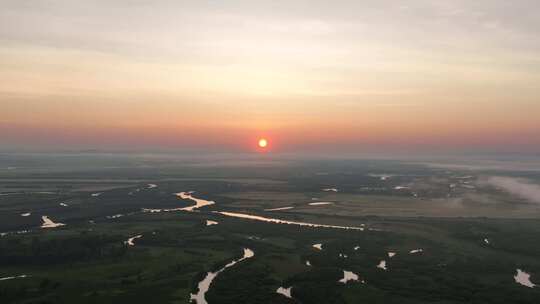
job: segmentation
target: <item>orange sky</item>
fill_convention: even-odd
[[[157,1],[149,11],[143,3],[120,4],[102,0],[91,3],[64,1],[20,3],[16,1],[0,4],[0,136],[3,148],[165,148],[252,151],[258,137],[268,137],[273,151],[355,151],[399,148],[417,150],[435,148],[540,151],[540,39],[535,28],[540,28],[540,22],[532,12],[540,10],[540,3],[524,1],[510,4],[503,0],[471,1],[407,1],[407,5],[397,5],[392,1],[345,1],[335,3],[314,1],[308,5],[301,1],[274,2],[233,1],[227,4],[195,2]]]

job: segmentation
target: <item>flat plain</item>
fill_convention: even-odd
[[[204,297],[209,303],[535,303],[540,297],[540,288],[522,285],[514,278],[519,270],[529,274],[531,283],[540,283],[540,209],[538,204],[493,184],[493,177],[501,176],[538,183],[540,175],[534,172],[512,171],[494,171],[466,168],[442,168],[407,162],[383,160],[314,161],[256,159],[248,161],[186,161],[180,158],[158,156],[85,154],[76,156],[3,154],[0,158],[0,297],[2,303],[189,303],[191,294],[198,293],[198,284],[210,272],[216,271],[242,255],[244,248],[252,249],[254,256],[218,273]],[[192,197],[215,203],[188,211],[180,209],[195,205],[194,199],[178,197],[181,191]],[[285,222],[289,224],[228,216],[229,212]],[[62,226],[42,229],[43,215]],[[344,271],[358,277],[343,284]],[[276,292],[281,287],[290,289],[290,297]]]

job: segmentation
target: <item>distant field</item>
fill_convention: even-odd
[[[439,198],[421,198],[385,195],[370,195],[339,193],[328,194],[324,193],[309,193],[312,195],[297,193],[248,192],[250,193],[231,193],[223,196],[235,200],[227,206],[238,208],[260,208],[269,209],[293,205],[294,209],[284,210],[279,212],[347,216],[362,216],[375,215],[379,216],[426,217],[486,217],[509,218],[540,218],[540,208],[533,204],[500,204],[496,206],[477,202],[473,197]],[[312,206],[308,204],[316,201],[333,203],[322,206]]]

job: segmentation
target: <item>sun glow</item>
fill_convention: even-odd
[[[259,138],[258,145],[261,148],[266,148],[268,144],[267,140],[263,138],[261,138],[260,140]]]

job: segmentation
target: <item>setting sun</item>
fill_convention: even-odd
[[[261,148],[266,148],[268,144],[267,140],[263,138],[261,138],[260,140],[259,138],[258,145]]]

